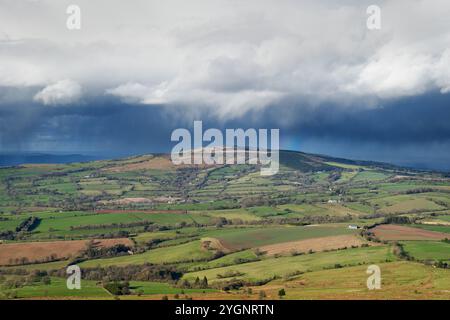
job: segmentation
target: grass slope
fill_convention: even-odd
[[[391,247],[387,246],[379,246],[375,247],[350,249],[338,251],[317,253],[290,257],[283,257],[254,262],[231,266],[189,273],[183,277],[187,279],[193,279],[206,276],[210,282],[218,280],[218,274],[224,275],[228,272],[239,272],[244,274],[238,277],[236,277],[252,281],[268,279],[274,277],[281,277],[298,272],[304,272],[324,269],[325,268],[334,268],[336,264],[345,265],[366,264],[397,260],[392,253]]]

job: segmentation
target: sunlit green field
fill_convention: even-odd
[[[208,232],[207,236],[217,238],[227,247],[239,250],[252,247],[256,247],[270,244],[315,238],[336,235],[351,234],[356,232],[343,225],[338,225],[336,226],[317,226],[295,227],[277,227],[261,228],[220,230]]]
[[[156,263],[168,263],[181,262],[195,260],[204,260],[212,257],[214,252],[202,249],[200,241],[193,241],[188,243],[179,245],[159,248],[150,250],[144,253],[140,254],[129,255],[106,259],[99,259],[86,261],[81,263],[79,267],[86,268],[100,266],[104,267],[107,266],[120,266],[133,264]]]
[[[439,260],[446,261],[450,262],[450,243],[445,242],[441,241],[405,241],[401,243],[408,255],[419,261],[428,260]]]
[[[71,290],[67,288],[66,279],[52,277],[50,285],[41,284],[41,283],[31,285],[27,285],[21,288],[11,289],[17,293],[18,298],[50,297],[76,297],[78,298],[83,297],[90,298],[94,297],[99,298],[111,297],[111,294],[109,293],[94,281],[82,280],[81,283],[81,290],[73,289]],[[0,293],[5,292],[5,290],[0,290]]]
[[[189,273],[184,276],[187,279],[192,279],[196,277],[202,277],[206,276],[210,281],[218,280],[218,275],[224,275],[228,272],[232,273],[237,271],[243,274],[233,278],[242,278],[251,281],[269,279],[276,277],[283,277],[297,273],[321,270],[328,268],[335,268],[337,264],[344,266],[377,263],[396,260],[390,247],[386,246],[377,246],[379,247],[360,248],[329,252],[316,253],[291,257],[283,257],[271,259],[265,259],[261,261],[246,263],[238,265],[212,269]]]

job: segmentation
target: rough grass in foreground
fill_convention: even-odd
[[[359,266],[306,273],[289,282],[283,283],[279,279],[261,287],[254,287],[253,291],[257,294],[261,289],[266,292],[268,299],[277,299],[277,293],[280,288],[286,288],[286,295],[284,299],[404,299],[450,299],[450,270],[435,268],[418,263],[399,261],[401,262],[382,263],[378,264],[381,271],[382,284],[380,290],[368,290],[366,281],[369,276],[366,272],[368,266]]]

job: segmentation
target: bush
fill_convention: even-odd
[[[127,282],[111,282],[103,285],[104,288],[112,294],[115,295],[126,295],[130,294],[129,285],[129,283]]]
[[[266,298],[266,294],[265,291],[261,291],[263,290],[259,291],[259,299],[262,300]]]

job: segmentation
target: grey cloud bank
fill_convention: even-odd
[[[450,34],[450,4],[446,1],[381,1],[382,13],[382,30],[370,31],[365,26],[369,1],[237,1],[131,1],[76,1],[82,11],[82,30],[70,31],[65,26],[67,1],[2,1],[0,3],[1,34],[0,55],[2,63],[0,70],[0,85],[19,87],[35,85],[50,88],[67,79],[100,95],[109,94],[145,104],[173,103],[210,106],[221,117],[235,117],[250,109],[267,107],[285,97],[299,97],[312,104],[326,101],[373,106],[385,99],[419,94],[435,89],[445,93],[450,89],[450,50],[448,42]]]

